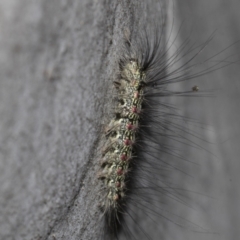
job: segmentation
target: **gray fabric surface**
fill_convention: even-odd
[[[119,1],[31,0],[1,0],[0,5],[0,239],[99,239],[102,227],[99,220],[99,182],[96,177],[98,167],[96,150],[103,124],[109,119],[112,82],[116,75],[124,28],[132,29],[136,25],[141,26],[151,19],[157,18],[166,11],[158,1]],[[173,100],[186,116],[193,117],[206,124],[208,130],[203,130],[202,135],[212,143],[202,142],[203,147],[211,152],[203,151],[197,152],[192,148],[184,149],[189,159],[193,159],[199,166],[189,165],[186,168],[194,178],[175,179],[185,186],[208,196],[195,199],[200,208],[193,212],[190,207],[183,210],[179,204],[176,215],[189,217],[191,221],[209,230],[210,233],[189,231],[168,222],[162,233],[162,239],[189,239],[234,240],[238,238],[240,217],[239,164],[240,149],[239,144],[239,62],[183,85],[182,90],[197,84],[203,90],[214,89],[215,98],[197,98]],[[184,26],[180,32],[179,39],[190,35],[193,42],[202,43],[216,30],[216,35],[207,48],[198,57],[196,61],[201,63],[193,71],[206,67],[204,61],[233,43],[240,38],[238,9],[239,3],[233,0],[226,1],[202,0],[185,0],[170,7],[173,11],[175,26],[182,22]],[[239,59],[239,44],[235,44],[221,55],[217,60]],[[160,238],[153,233],[154,240]]]

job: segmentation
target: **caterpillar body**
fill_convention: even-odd
[[[111,211],[118,211],[120,202],[124,198],[126,189],[126,176],[129,171],[129,164],[134,155],[133,150],[133,146],[136,140],[136,134],[139,123],[139,116],[141,112],[143,99],[143,87],[145,84],[145,75],[141,70],[136,60],[130,60],[126,65],[122,66],[122,72],[120,81],[114,83],[118,90],[118,96],[117,98],[118,104],[115,110],[115,118],[110,122],[109,127],[106,133],[107,138],[106,148],[103,152],[103,158],[101,165],[103,169],[100,177],[104,179],[107,190],[106,208]]]

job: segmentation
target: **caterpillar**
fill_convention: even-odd
[[[121,56],[119,58],[119,72],[117,80],[112,81],[115,91],[112,108],[113,112],[112,117],[106,125],[103,135],[103,146],[101,151],[100,168],[98,178],[102,180],[102,199],[101,206],[105,220],[105,227],[102,239],[161,239],[160,235],[166,224],[159,225],[159,219],[165,220],[182,229],[211,234],[211,230],[198,225],[177,213],[165,209],[166,201],[172,201],[170,205],[176,203],[188,207],[192,207],[188,194],[203,195],[171,183],[171,171],[179,173],[185,177],[189,175],[181,165],[194,164],[195,160],[190,160],[179,151],[184,145],[193,148],[198,152],[203,147],[197,143],[198,135],[192,140],[195,133],[191,128],[203,127],[198,121],[180,114],[176,111],[171,103],[165,101],[166,98],[178,96],[188,97],[190,102],[192,96],[207,96],[208,92],[204,91],[197,85],[192,85],[186,90],[174,89],[178,83],[202,76],[230,64],[222,61],[215,62],[209,67],[202,71],[187,74],[188,70],[194,69],[196,63],[192,63],[211,41],[212,36],[201,45],[190,45],[188,37],[178,48],[171,52],[174,47],[174,42],[167,47],[163,43],[170,39],[164,39],[162,30],[157,24],[153,24],[151,30],[142,30],[132,35],[127,31]],[[181,63],[183,56],[187,58],[186,62]],[[169,90],[169,86],[174,88]]]

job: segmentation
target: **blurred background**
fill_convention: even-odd
[[[210,89],[214,89],[214,97],[205,99],[199,106],[199,100],[193,99],[190,104],[198,113],[195,117],[208,124],[206,135],[209,142],[207,148],[212,154],[208,155],[204,155],[199,159],[201,163],[198,175],[199,182],[201,182],[202,192],[213,197],[213,201],[202,202],[206,214],[203,222],[213,230],[215,234],[205,236],[197,234],[188,239],[237,239],[239,235],[240,211],[239,203],[240,199],[239,183],[240,179],[238,179],[240,166],[239,159],[239,136],[240,136],[238,107],[240,86],[239,75],[239,46],[239,19],[237,11],[240,6],[237,1],[217,1],[213,0],[209,1],[189,1],[187,0],[177,4],[179,18],[194,31],[192,37],[196,42],[201,41],[201,42],[214,32],[213,37],[209,45],[200,55],[200,62],[204,62],[203,58],[209,59],[209,63],[220,61],[226,63],[233,63],[227,67],[221,68],[211,74],[203,76],[199,79],[194,80],[196,85],[200,85],[205,90]],[[212,59],[215,53],[221,53],[216,58]],[[188,111],[188,116],[192,116],[192,111]],[[194,151],[190,157],[194,159]],[[181,32],[182,36],[187,33]]]

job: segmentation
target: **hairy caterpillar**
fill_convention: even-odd
[[[111,120],[115,118],[114,101],[118,91],[113,84],[119,77],[112,77],[112,73],[120,74],[119,61],[123,54],[117,49],[125,39],[122,35],[126,26],[130,29],[130,43],[146,25],[138,24],[137,14],[148,24],[149,15],[156,19],[160,12],[154,3],[158,1],[125,0],[115,1],[32,1],[34,4],[18,4],[20,8],[11,4],[16,15],[4,10],[7,18],[14,20],[10,26],[3,18],[1,64],[1,140],[1,239],[100,239],[99,226],[104,219],[94,212],[102,202],[105,191],[99,191],[97,184],[103,183],[97,177],[100,166],[97,158],[91,157],[96,146],[96,139],[99,135],[97,126],[103,122],[102,116],[109,117],[102,110],[108,109],[112,115],[104,122],[103,139],[107,137],[105,132]],[[239,87],[239,77],[231,70],[224,75],[222,70],[195,79],[165,86],[179,92],[189,91],[194,97],[180,97],[173,95],[153,98],[152,115],[173,130],[172,134],[166,129],[165,135],[160,136],[154,131],[155,144],[145,137],[146,144],[140,143],[136,146],[145,156],[133,159],[134,163],[129,172],[136,170],[131,179],[138,182],[126,196],[126,205],[122,206],[123,212],[119,228],[115,235],[119,239],[167,239],[222,240],[239,239],[239,196],[239,166],[239,120],[237,94]],[[215,8],[224,1],[205,1],[184,0],[179,2],[178,8],[188,1],[192,8],[186,13],[194,15],[192,19],[185,19],[185,13],[179,22],[191,23],[195,30],[194,20],[203,22],[202,27],[196,29],[197,34],[196,43],[204,43],[209,35],[217,28],[217,36],[196,56],[198,65],[192,67],[191,72],[182,73],[188,79],[195,73],[203,73],[207,71],[207,63],[212,64],[210,58],[234,41],[231,37],[236,37],[239,28],[235,27],[234,34],[225,29],[230,26],[228,21],[219,22],[213,26],[214,17],[207,20],[200,5],[206,3],[205,10],[213,3],[212,11],[222,16],[232,13],[230,9],[231,5],[238,11],[232,1],[225,2],[223,12]],[[215,130],[209,133],[210,137],[217,137],[219,149],[212,151],[222,157],[221,162],[209,160],[209,153],[198,148],[206,148],[204,141],[195,146],[197,138],[191,139],[191,135],[199,136],[206,132],[204,128],[195,128],[210,123]],[[169,50],[168,57],[163,62],[176,55],[181,43],[170,40],[162,34],[163,44],[162,49]],[[220,96],[221,100],[195,97],[209,89],[222,89]],[[196,227],[200,234],[194,232],[194,228],[177,225],[183,218],[206,228]],[[45,66],[54,68],[54,82],[41,76]],[[179,125],[181,141],[190,140],[180,147],[178,142],[171,139],[177,134],[177,124],[170,124],[174,120]],[[228,232],[230,236],[205,234],[205,229]],[[195,42],[189,30],[185,34],[182,29],[178,31],[185,41],[188,37]],[[166,68],[166,74],[172,72],[180,66],[174,64],[172,69]],[[237,16],[232,14],[231,25],[235,25]],[[115,226],[108,221],[104,224],[111,230]],[[112,88],[113,95],[104,93],[106,88]],[[210,108],[201,102],[215,103],[214,107]],[[210,197],[204,198],[205,194],[216,197],[210,205]],[[159,115],[159,105],[161,110],[171,114]],[[224,204],[225,199],[235,199],[228,204]],[[153,31],[148,37],[152,39],[157,33]],[[221,42],[223,37],[229,38],[230,42]],[[190,216],[194,212],[201,215],[196,218]],[[147,3],[147,8],[140,9],[143,2]],[[226,98],[226,93],[230,93],[231,101]],[[220,126],[217,119],[225,119]],[[179,64],[189,62],[182,58]],[[201,19],[197,16],[196,11],[203,15]],[[199,91],[194,90],[192,86],[199,86]],[[231,126],[232,133],[224,129]],[[163,147],[157,153],[157,145]],[[109,106],[104,105],[102,101],[109,102]],[[206,119],[215,115],[215,120]],[[192,134],[185,135],[185,129]],[[229,60],[221,56],[219,60]],[[98,153],[102,156],[103,147]],[[208,33],[202,31],[209,27]],[[212,49],[213,45],[217,47],[212,51],[207,51]],[[177,157],[181,152],[183,159]],[[202,72],[197,70],[203,65]],[[151,127],[160,125],[151,123]],[[203,134],[203,140],[209,138]],[[235,165],[232,156],[236,156]],[[189,44],[185,51],[191,49]],[[229,88],[237,90],[229,92]],[[169,107],[176,106],[177,110]],[[195,63],[190,61],[191,67]],[[182,208],[186,205],[186,211]],[[39,21],[42,16],[43,22]]]
[[[191,86],[186,90],[170,90],[166,87],[171,84],[175,85],[180,82],[195,78],[228,65],[228,63],[218,62],[213,64],[203,71],[186,75],[186,71],[195,67],[191,63],[209,43],[210,39],[198,46],[189,44],[187,38],[182,45],[171,54],[169,50],[173,45],[168,48],[162,46],[163,42],[162,32],[154,25],[154,31],[143,31],[127,41],[122,55],[119,59],[119,80],[115,82],[117,99],[113,105],[114,116],[109,122],[104,135],[106,141],[102,153],[100,178],[104,180],[105,193],[103,206],[106,217],[107,232],[111,232],[110,239],[160,239],[161,228],[158,222],[159,218],[166,220],[184,229],[206,233],[208,229],[204,228],[173,212],[166,211],[163,206],[166,202],[166,197],[172,201],[190,207],[191,204],[186,193],[188,190],[173,184],[168,173],[173,170],[185,176],[189,175],[179,165],[193,162],[178,151],[181,144],[201,149],[200,145],[190,139],[195,133],[183,125],[185,124],[201,127],[197,122],[192,119],[181,116],[170,103],[166,103],[163,99],[167,97],[196,95],[199,90],[198,86]],[[124,140],[131,141],[131,149],[126,150],[126,154],[122,155]],[[138,215],[139,211],[144,211],[146,219],[141,219]],[[190,56],[184,64],[179,63],[183,56]],[[135,117],[127,116],[133,107],[137,107],[133,112]],[[130,86],[131,79],[138,79],[136,85]],[[121,158],[130,161],[125,165],[121,165]],[[116,180],[119,175],[124,176],[120,181]],[[151,226],[145,229],[146,222]],[[172,220],[174,215],[178,220]],[[135,104],[134,99],[139,99]],[[165,156],[170,156],[171,161]],[[123,109],[127,109],[126,115]],[[131,125],[131,129],[125,129]],[[159,227],[155,233],[153,230]],[[131,87],[136,87],[133,91]]]

